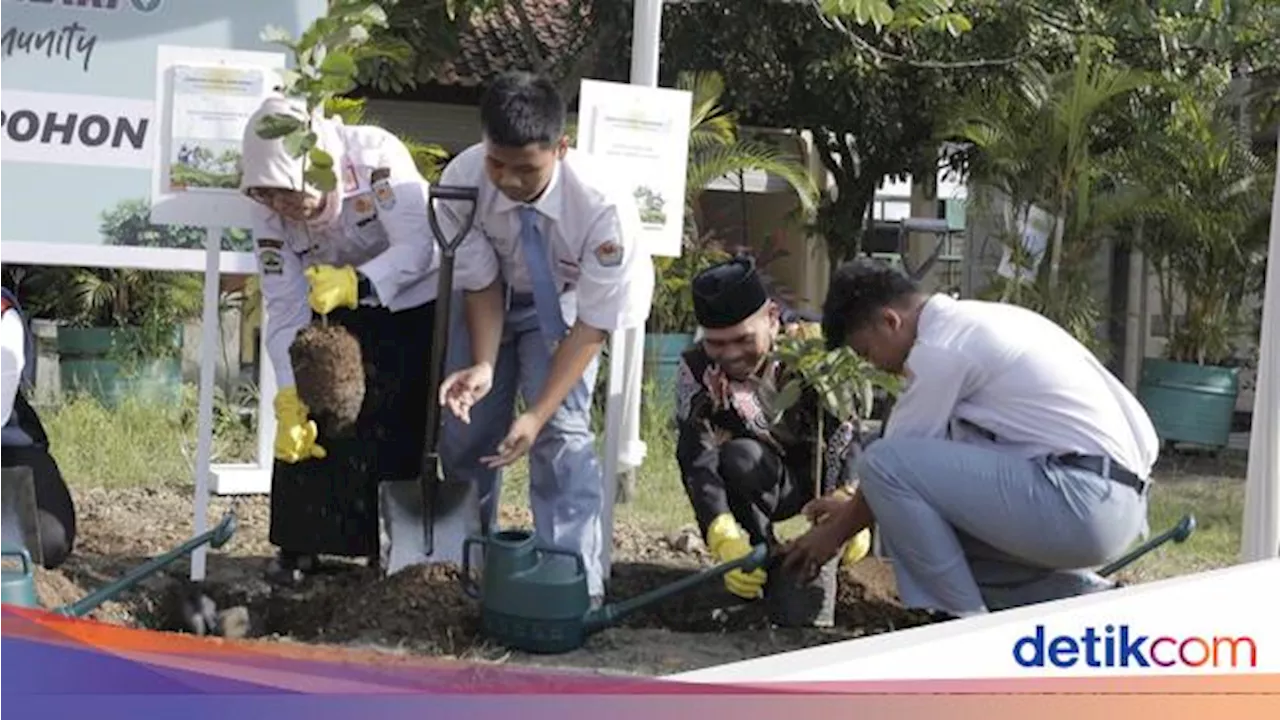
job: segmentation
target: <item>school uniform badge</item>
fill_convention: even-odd
[[[374,211],[374,203],[369,193],[365,193],[355,197],[352,202],[353,209],[358,216],[362,218],[366,217]]]
[[[396,197],[388,179],[382,178],[373,183],[373,191],[378,207],[384,210],[390,210],[396,205]]]
[[[264,250],[260,253],[263,275],[278,275],[282,274],[283,268],[283,261],[279,250]]]
[[[595,257],[601,266],[606,267],[613,267],[618,266],[622,263],[624,252],[623,246],[615,241],[609,240],[597,246],[594,250]]]

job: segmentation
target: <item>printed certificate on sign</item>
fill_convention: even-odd
[[[208,66],[177,66],[173,68],[172,139],[169,149],[169,191],[212,190],[239,191],[241,146],[245,126],[263,99],[266,82],[263,72],[257,69]]]
[[[680,256],[684,226],[684,216],[691,105],[691,93],[681,90],[590,80],[583,80],[581,85],[577,147],[585,153],[606,160],[613,176],[627,179],[630,193],[636,201],[646,246],[653,256]]]

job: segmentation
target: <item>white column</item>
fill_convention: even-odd
[[[1267,273],[1264,292],[1260,353],[1250,436],[1250,445],[1244,511],[1241,555],[1244,562],[1273,559],[1280,555],[1280,173],[1277,173],[1273,193]]]
[[[210,477],[213,436],[213,402],[217,355],[221,338],[218,306],[220,279],[220,261],[222,229],[209,227],[206,236],[206,261],[204,283],[198,402],[197,445],[195,468],[195,486],[193,536],[207,531],[207,511],[210,492]],[[207,546],[201,545],[191,555],[190,576],[193,581],[203,581],[205,574]]]

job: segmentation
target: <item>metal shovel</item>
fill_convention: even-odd
[[[472,489],[470,483],[447,480],[441,476],[438,448],[441,419],[441,406],[438,398],[447,353],[453,288],[453,275],[456,252],[471,229],[475,219],[478,194],[478,187],[431,185],[428,195],[428,218],[441,252],[441,263],[428,378],[427,432],[422,475],[422,504],[424,528],[424,552],[427,557],[434,555],[434,532],[436,519],[457,511],[465,502]],[[438,222],[435,200],[447,200],[467,203],[469,208],[452,238],[447,239]]]

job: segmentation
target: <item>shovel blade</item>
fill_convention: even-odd
[[[34,477],[31,468],[26,466],[3,467],[0,491],[0,525],[5,547],[21,546],[27,549],[34,564],[43,565],[42,544],[39,530],[38,511],[34,486]]]
[[[479,496],[472,483],[441,480],[436,491],[434,507],[430,510],[433,523],[432,553],[427,555],[425,539],[425,514],[421,483],[416,481],[386,482],[380,486],[380,514],[383,531],[383,566],[388,575],[410,566],[429,563],[462,563],[463,544],[466,538],[481,533],[481,513]]]

